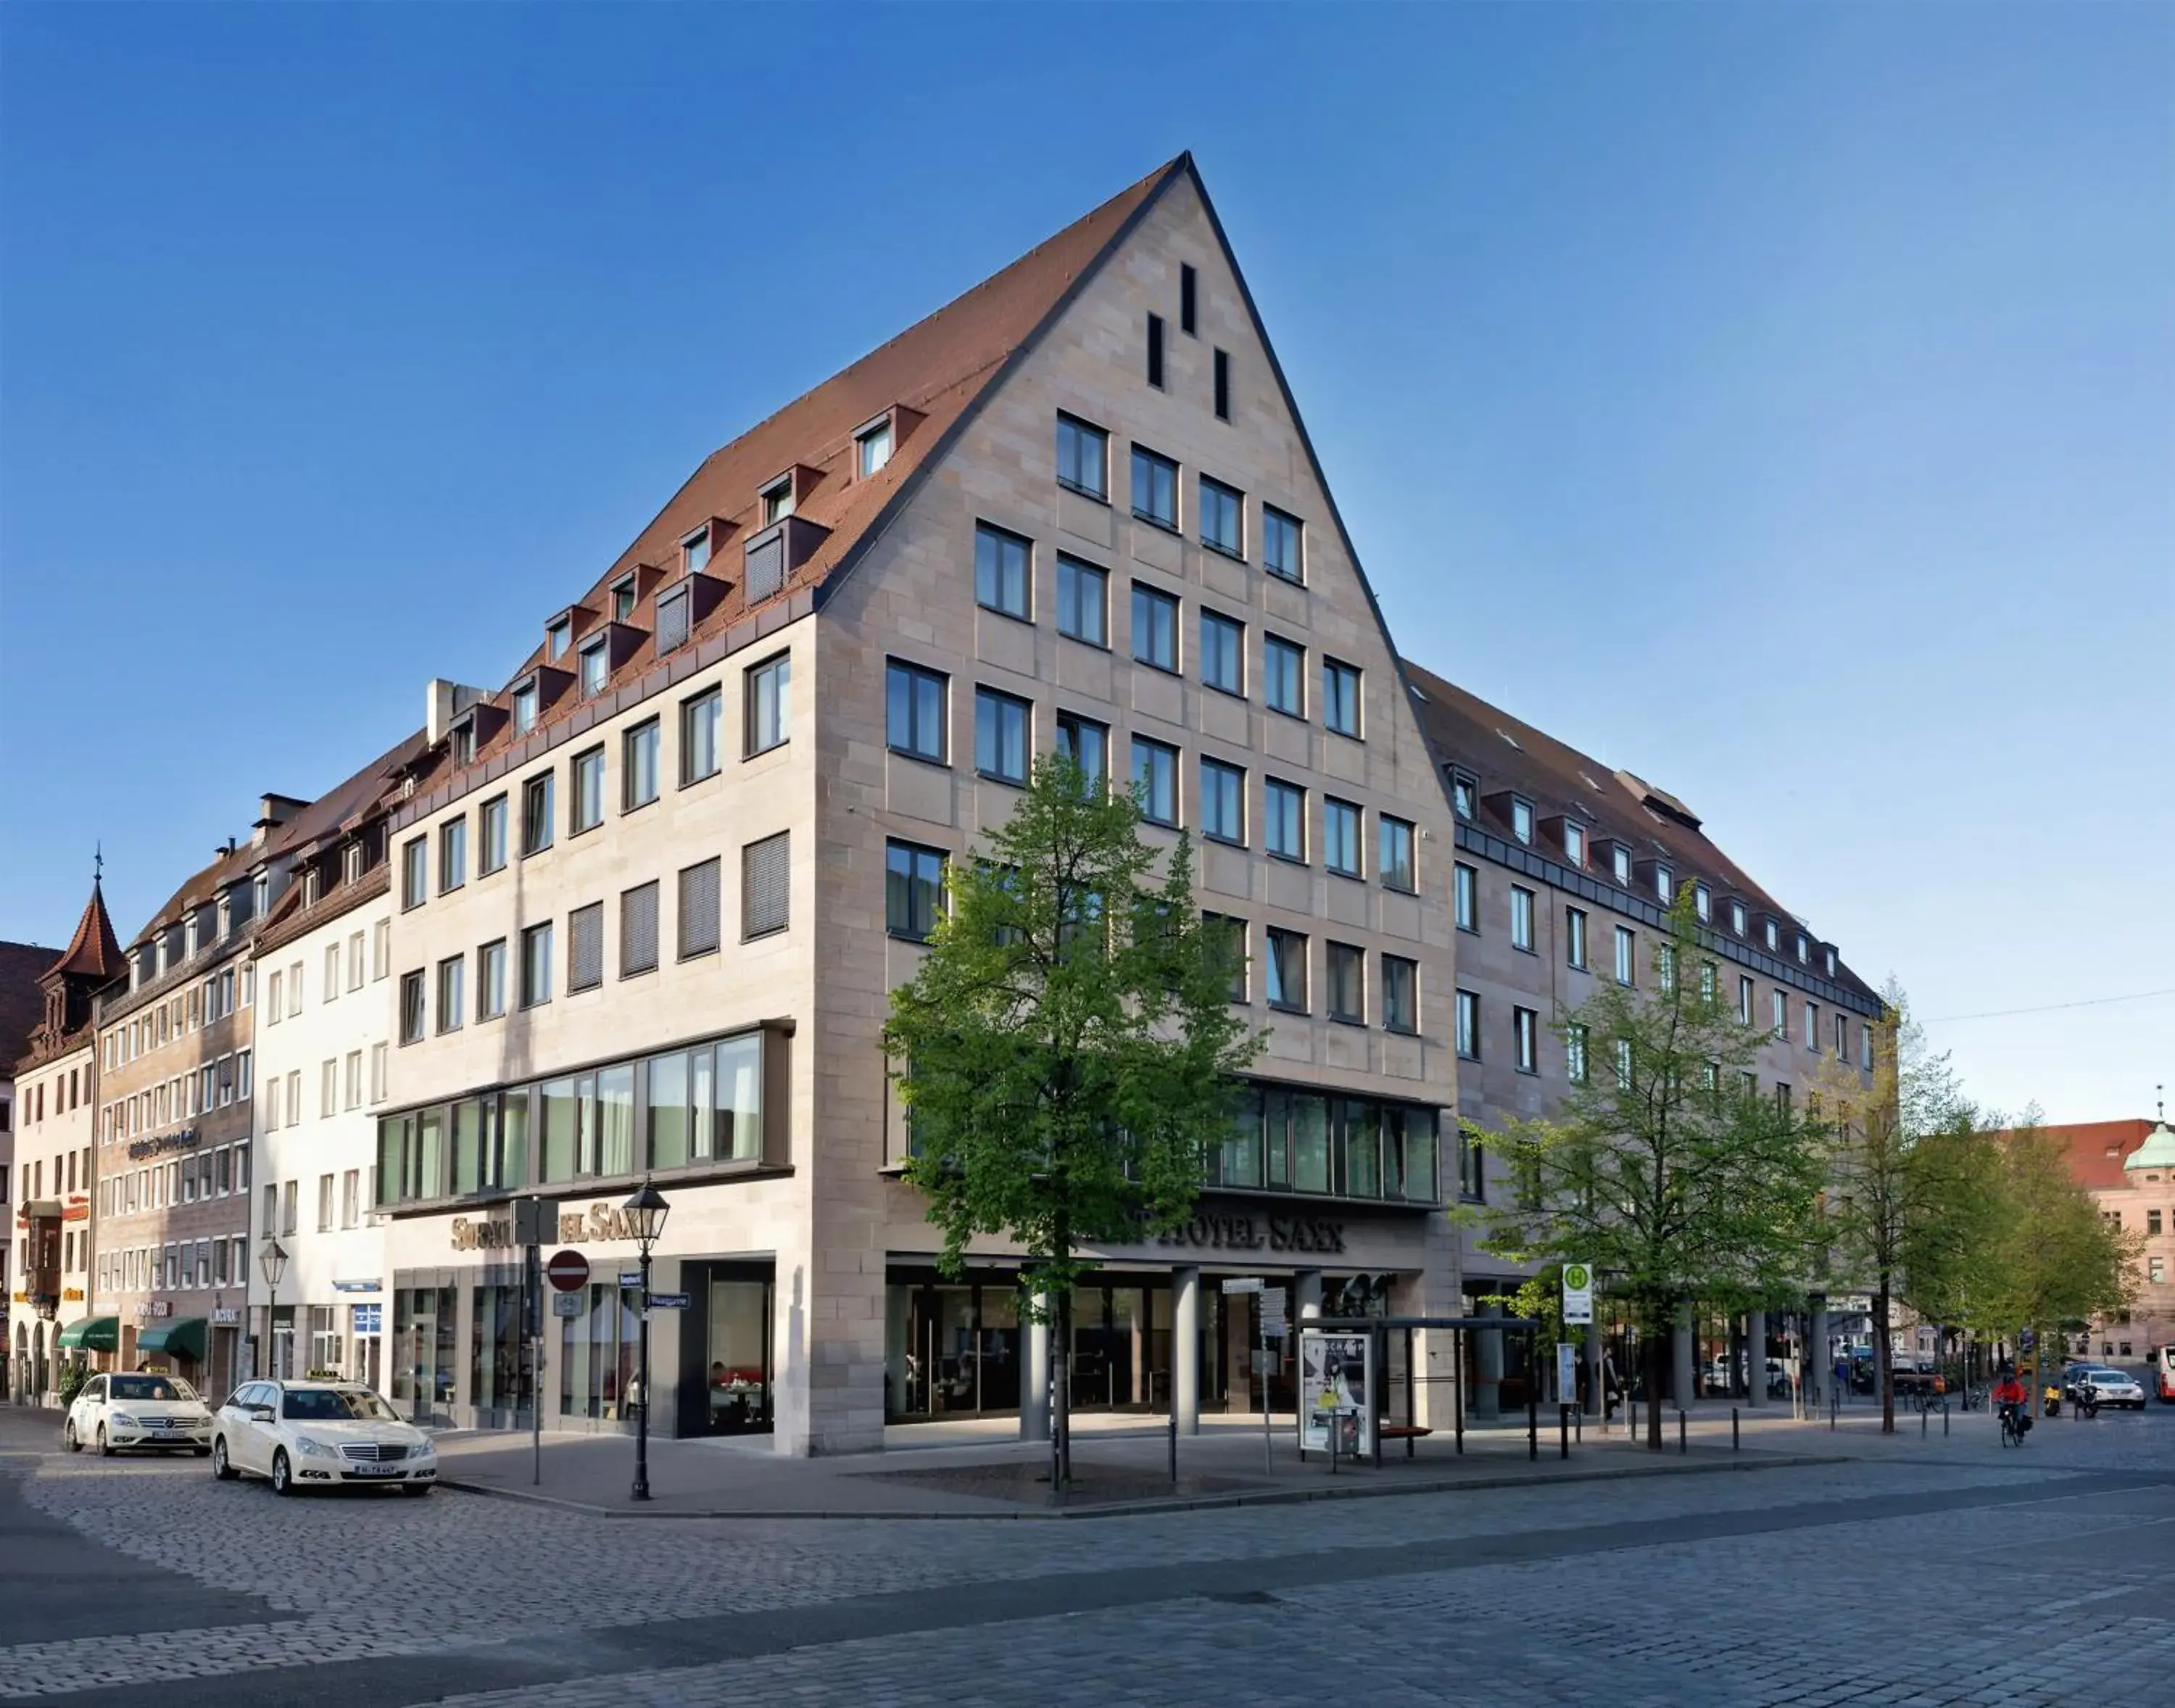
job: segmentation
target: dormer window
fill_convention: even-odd
[[[1825,950],[1825,964],[1826,974],[1831,979],[1836,975],[1838,968],[1838,957],[1836,950],[1831,946]]]
[[[1801,964],[1807,962],[1809,957],[1809,941],[1804,934],[1799,932],[1795,938],[1795,948],[1796,957]]]
[[[1707,886],[1702,882],[1695,882],[1693,887],[1693,900],[1696,917],[1702,923],[1710,922],[1711,915],[1711,897]]]
[[[689,637],[691,617],[688,588],[684,585],[659,596],[656,605],[656,629],[655,648],[659,655],[670,652],[686,643]]]
[[[1742,938],[1746,934],[1748,919],[1747,910],[1743,902],[1733,901],[1729,904],[1729,918],[1730,928],[1733,934]]]
[[[538,688],[533,679],[518,685],[513,691],[511,702],[511,718],[513,733],[517,736],[525,735],[534,728],[538,712]]]
[[[1520,843],[1530,845],[1532,840],[1533,828],[1533,811],[1530,804],[1524,800],[1514,798],[1511,806],[1511,821],[1514,837]]]
[[[778,522],[794,513],[794,493],[792,479],[789,474],[763,489],[761,495],[762,520],[765,527]]]
[[[1632,861],[1630,849],[1619,843],[1612,848],[1612,869],[1614,880],[1619,886],[1629,887],[1632,877]]]
[[[1576,824],[1566,821],[1564,827],[1564,841],[1565,853],[1567,862],[1574,867],[1582,867],[1585,860],[1585,832],[1583,827]]]
[[[866,429],[856,436],[856,465],[859,476],[864,479],[872,476],[881,469],[891,458],[893,445],[892,426],[887,420]]]
[[[594,696],[604,689],[609,675],[609,639],[601,637],[583,648],[579,655],[579,677],[581,695],[585,698]]]
[[[632,618],[636,606],[637,590],[635,577],[628,576],[612,584],[610,590],[613,621],[624,623]],[[707,552],[708,534],[705,529],[702,537]]]
[[[1451,780],[1452,801],[1455,812],[1459,818],[1469,821],[1475,816],[1478,784],[1473,778],[1461,773],[1453,773]]]
[[[1657,895],[1664,905],[1669,905],[1673,900],[1671,870],[1667,865],[1657,864],[1655,868],[1655,879]]]
[[[1774,919],[1765,921],[1764,939],[1765,948],[1771,952],[1779,952],[1779,926]]]
[[[564,655],[571,644],[572,629],[571,621],[561,619],[550,625],[547,629],[547,658],[555,662]]]
[[[364,850],[361,843],[351,843],[343,850],[344,881],[348,886],[360,881],[364,871]]]
[[[451,761],[456,767],[464,767],[473,762],[475,755],[475,733],[473,719],[464,719],[451,727],[448,736]]]
[[[700,572],[708,565],[712,553],[711,530],[706,524],[684,538],[681,543],[684,569],[690,573]],[[632,609],[632,578],[621,584],[629,589],[628,609]],[[790,484],[785,484],[789,509],[790,500]],[[616,600],[620,589],[615,587],[614,592]]]

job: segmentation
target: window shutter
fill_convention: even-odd
[[[715,858],[682,870],[679,876],[679,958],[685,959],[716,951],[719,945],[719,904],[721,859]]]
[[[569,916],[569,955],[568,986],[569,991],[593,989],[602,982],[602,951],[603,908],[600,901],[573,910]]]
[[[622,947],[621,978],[654,969],[658,964],[658,919],[659,884],[654,881],[622,893],[621,944]]]
[[[784,929],[789,921],[789,832],[780,833],[746,846],[743,852],[742,936],[751,937]]]
[[[656,652],[660,655],[673,650],[686,643],[688,637],[690,610],[688,590],[683,588],[660,597],[656,603]]]
[[[783,585],[784,537],[782,530],[764,540],[749,544],[745,555],[744,603],[751,605],[777,593]]]

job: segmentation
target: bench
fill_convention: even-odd
[[[1427,1437],[1434,1432],[1430,1427],[1399,1423],[1384,1423],[1378,1426],[1376,1433],[1380,1438],[1386,1440],[1403,1440]]]

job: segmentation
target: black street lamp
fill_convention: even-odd
[[[271,1368],[276,1358],[276,1336],[275,1323],[277,1288],[289,1260],[289,1255],[275,1238],[268,1235],[261,1245],[259,1257],[260,1267],[268,1285],[268,1304],[265,1327],[267,1376],[277,1375]]]
[[[652,1390],[649,1365],[650,1278],[653,1246],[661,1237],[669,1212],[669,1204],[646,1177],[643,1185],[622,1207],[631,1226],[632,1235],[639,1243],[642,1295],[639,1338],[639,1379],[641,1399],[637,1414],[637,1455],[632,1498],[639,1501],[651,1499],[647,1466],[647,1425]]]

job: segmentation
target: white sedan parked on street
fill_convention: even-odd
[[[177,1377],[145,1373],[97,1374],[88,1379],[69,1407],[64,1424],[64,1440],[72,1452],[90,1445],[106,1456],[119,1450],[141,1448],[191,1449],[200,1456],[210,1450],[213,1424],[209,1410],[189,1385]]]
[[[430,1436],[404,1420],[371,1388],[345,1382],[263,1380],[243,1384],[219,1411],[214,1422],[211,1448],[214,1475],[224,1481],[247,1472],[268,1478],[275,1493],[285,1495],[307,1486],[369,1485],[396,1486],[410,1495],[426,1495],[437,1477],[435,1445]]]

